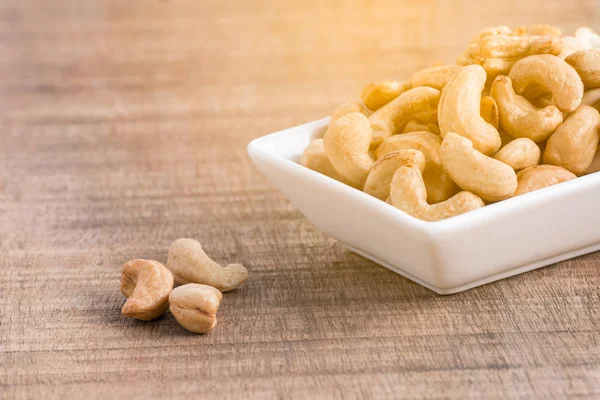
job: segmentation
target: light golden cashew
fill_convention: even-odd
[[[565,58],[565,61],[575,69],[581,78],[586,89],[596,88],[600,87],[600,49],[590,49],[592,50],[578,51]]]
[[[430,203],[437,203],[445,200],[451,197],[456,191],[456,185],[445,171],[440,156],[441,138],[433,133],[423,131],[397,135],[387,138],[379,147],[375,153],[378,159],[393,151],[413,149],[420,151],[425,155],[426,161],[426,165],[423,175],[427,191],[427,196]]]
[[[436,123],[425,123],[415,120],[411,120],[403,127],[402,133],[422,132],[423,131],[429,132],[438,135],[440,134],[439,127]]]
[[[500,125],[507,133],[516,138],[522,137],[531,139],[536,142],[546,141],[563,121],[563,114],[556,106],[550,106],[540,109],[533,106],[528,100],[521,96],[516,95],[512,86],[511,79],[505,76],[498,76],[492,85],[491,94],[498,106],[500,118]]]
[[[589,106],[583,105],[571,114],[549,139],[546,146],[543,157],[544,163],[563,167],[568,170],[577,175],[583,175],[591,164],[597,149],[600,138],[598,127],[600,120],[600,116],[599,111]]]
[[[534,99],[549,92],[553,93],[555,105],[563,112],[572,112],[580,105],[583,95],[584,88],[581,79],[574,68],[559,58],[551,55],[533,55],[520,60],[511,69],[509,76],[512,81],[515,92],[529,99]]]
[[[170,307],[170,311],[178,322],[186,329],[192,332],[199,333],[205,333],[214,328],[217,322],[216,314],[223,296],[221,292],[213,287],[206,285],[190,283],[178,287],[172,291],[169,297]]]
[[[480,107],[480,113],[482,118],[496,129],[500,128],[499,127],[499,112],[497,104],[495,100],[490,96],[485,96],[481,98]]]
[[[515,170],[519,170],[537,165],[540,163],[541,153],[540,149],[535,142],[527,138],[519,138],[510,142],[497,153],[494,158],[510,166]]]
[[[551,25],[543,24],[532,24],[518,27],[517,29],[513,30],[512,35],[523,36],[551,36],[561,38],[562,34],[561,30],[557,27]]]
[[[562,50],[563,45],[561,39],[554,37],[520,36],[499,35],[483,37],[480,42],[478,55],[480,59],[497,58],[506,59],[517,58],[521,58],[536,54],[547,54],[558,55]]]
[[[341,118],[329,126],[324,137],[324,145],[327,156],[337,173],[341,176],[352,186],[358,188],[362,188],[369,172],[372,167],[374,162],[369,153],[369,148],[372,138],[372,130],[368,120],[365,116],[359,113],[351,113]]]
[[[582,105],[586,105],[591,106],[597,109],[600,109],[600,88],[596,89],[592,89],[585,92],[583,97],[582,104]]]
[[[133,318],[146,321],[157,318],[165,312],[169,305],[168,298],[174,284],[174,279],[172,274],[167,268],[157,261],[138,259],[125,263],[121,275],[121,280],[120,289],[122,293],[128,299],[122,308],[122,314],[129,318]]]
[[[470,65],[463,68],[446,87],[442,94],[438,110],[438,119],[441,135],[445,136],[448,132],[454,132],[471,140],[475,148],[485,154],[495,154],[502,143],[497,129],[482,118],[480,112],[481,96],[487,77],[483,68],[478,65]]]
[[[235,289],[247,280],[248,276],[248,272],[246,268],[238,264],[233,264],[223,267],[209,258],[204,251],[200,243],[194,239],[183,238],[175,240],[170,247],[168,255],[167,267],[172,272],[176,283],[181,284],[194,283],[211,285],[223,292],[227,292]]]
[[[506,26],[499,26],[495,27],[488,27],[482,30],[473,37],[468,44],[467,49],[457,57],[456,63],[460,66],[470,65],[475,63],[475,58],[479,59],[479,50],[480,42],[483,38],[488,36],[503,35],[508,35],[511,33],[511,29]]]
[[[403,93],[411,89],[412,88],[410,80],[404,82],[390,81],[384,81],[375,83],[371,83],[364,88],[361,93],[361,98],[366,107],[371,110],[375,111],[396,98]]]
[[[390,191],[390,200],[392,205],[397,208],[416,218],[426,221],[437,221],[449,218],[483,207],[484,203],[480,198],[473,194],[468,192],[461,192],[442,202],[432,205],[427,202],[427,194],[425,185],[422,177],[420,167],[413,165],[409,165],[398,168],[393,176]]]
[[[367,117],[370,115],[370,111],[362,104],[357,102],[346,103],[341,105],[335,109],[331,117],[330,121],[330,125],[342,117],[348,114],[356,112],[363,114]]]
[[[402,94],[372,114],[369,119],[373,132],[371,147],[375,148],[386,138],[398,132],[401,132],[405,125],[411,120],[416,120],[427,123],[437,123],[437,109],[440,98],[440,91],[430,87],[419,87],[410,90]]]
[[[513,197],[537,190],[576,178],[574,174],[567,170],[558,166],[546,165],[540,165],[524,169],[517,174],[518,186],[513,196]]]
[[[300,163],[304,166],[341,182],[348,184],[349,183],[335,171],[325,152],[324,143],[323,139],[319,138],[311,141],[308,147],[304,151]]]
[[[424,86],[428,86],[440,90],[444,88],[448,82],[452,80],[463,67],[456,65],[442,65],[440,66],[434,66],[415,73],[412,77],[412,87],[414,88]]]
[[[517,188],[517,181],[515,171],[509,165],[487,156],[476,150],[470,140],[453,132],[448,132],[441,145],[441,158],[446,171],[458,186],[479,196],[485,200],[492,202],[502,200],[511,196]]]
[[[398,168],[405,165],[417,165],[422,171],[425,167],[426,163],[426,159],[423,153],[417,150],[410,149],[395,151],[387,154],[377,160],[367,178],[364,188],[364,192],[384,201],[390,196],[390,186],[393,175]]]

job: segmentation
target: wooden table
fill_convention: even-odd
[[[493,24],[554,23],[569,31],[580,25],[600,26],[597,1],[387,1],[378,3],[341,1],[118,1],[33,1],[3,0],[0,11],[0,398],[149,398],[153,397],[210,398],[483,398],[567,398],[600,396],[600,254],[593,254],[453,296],[442,297],[360,257],[317,231],[251,164],[244,147],[254,137],[328,115],[337,104],[357,98],[364,83],[385,78],[403,78],[437,60],[451,61],[477,29]],[[122,263],[135,257],[166,261],[169,244],[178,237],[196,237],[217,261],[244,263],[252,274],[245,286],[224,296],[217,329],[206,335],[189,334],[169,315],[149,323],[125,319],[119,312],[124,300],[118,288]]]

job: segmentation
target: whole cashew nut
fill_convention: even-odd
[[[303,166],[342,182],[347,183],[334,169],[325,152],[323,139],[319,138],[313,140],[304,151],[300,162]]]
[[[384,81],[375,83],[371,83],[365,87],[361,93],[361,98],[366,107],[371,110],[375,111],[396,98],[403,93],[411,89],[412,88],[411,81],[409,80],[404,82],[390,81]]]
[[[248,276],[248,272],[246,268],[238,264],[231,264],[226,267],[223,267],[209,258],[204,251],[200,243],[194,239],[181,238],[173,242],[169,249],[167,266],[172,273],[177,283],[182,284],[192,283],[205,284],[212,286],[218,289],[222,292],[227,292],[235,289],[247,280]]]
[[[339,119],[348,114],[357,112],[362,114],[367,117],[370,115],[370,111],[362,104],[357,102],[346,103],[341,105],[335,109],[331,117],[330,121],[330,125]]]
[[[373,132],[368,119],[363,115],[359,113],[351,113],[341,118],[334,123],[329,125],[324,137],[324,145],[327,156],[337,173],[345,179],[348,183],[357,188],[362,188],[369,172],[372,167],[374,162],[369,153],[369,149],[371,142]]]
[[[517,188],[517,180],[515,172],[509,165],[489,157],[474,149],[473,144],[470,140],[453,132],[448,132],[441,145],[441,158],[446,171],[458,186],[479,196],[484,200],[492,202],[502,200],[511,196]]]
[[[531,104],[528,100],[514,92],[511,79],[505,76],[498,76],[493,83],[491,90],[491,95],[495,99],[498,106],[500,118],[500,124],[507,133],[516,138],[522,137],[531,139],[536,142],[541,142],[548,139],[563,121],[563,114],[556,106],[549,106],[542,109],[538,109]]]
[[[172,274],[167,268],[157,261],[138,259],[125,263],[121,275],[121,280],[120,289],[122,293],[128,299],[122,308],[122,314],[127,317],[147,321],[157,318],[163,314],[169,306],[168,299],[174,284],[174,279]]]
[[[598,127],[600,123],[600,115],[597,109],[583,105],[570,115],[549,139],[546,146],[543,157],[544,163],[563,167],[576,175],[580,175],[584,174],[591,164],[597,149],[600,138]]]
[[[480,114],[482,118],[496,129],[500,128],[499,127],[499,110],[496,102],[493,97],[489,96],[485,96],[481,98],[480,107]]]
[[[446,85],[449,82],[461,71],[462,67],[457,65],[442,65],[440,66],[434,66],[415,73],[412,77],[412,87],[414,88],[424,86],[428,86],[440,90],[442,90]]]
[[[540,148],[537,146],[535,142],[527,138],[519,138],[510,142],[497,153],[494,158],[512,167],[515,171],[534,166],[539,164],[541,156]]]
[[[586,89],[595,88],[600,87],[600,49],[590,49],[592,50],[578,51],[565,58],[565,61],[575,69],[581,78]]]
[[[216,315],[223,296],[221,292],[213,287],[206,285],[190,283],[178,287],[172,291],[169,297],[170,307],[170,311],[178,322],[186,329],[192,332],[199,333],[205,333],[213,329],[217,322]]]
[[[411,150],[400,150],[389,153],[378,159],[375,163],[367,178],[363,191],[381,200],[385,201],[390,196],[390,186],[392,178],[396,170],[402,166],[410,164],[418,166],[421,170],[425,169],[426,161],[424,154],[421,151],[409,149]]]
[[[437,123],[437,108],[440,97],[440,91],[430,87],[419,87],[410,90],[402,94],[372,114],[369,119],[373,132],[371,147],[375,148],[386,138],[402,130],[409,121],[415,119],[422,122],[431,123]]]
[[[517,174],[518,185],[517,189],[513,195],[513,197],[537,190],[576,178],[576,175],[561,167],[549,165],[540,165],[524,169]]]
[[[562,50],[563,45],[560,38],[550,37],[497,35],[487,36],[481,39],[479,47],[479,55],[480,59],[495,58],[501,58],[505,59],[516,58],[521,58],[537,54],[547,54],[558,55]]]
[[[449,132],[454,132],[469,139],[477,150],[485,154],[495,154],[500,147],[501,140],[497,129],[482,118],[480,114],[481,94],[487,78],[485,71],[480,65],[469,65],[462,69],[443,91],[438,110],[438,119],[441,133],[443,137]]]
[[[509,76],[512,81],[515,92],[529,99],[534,99],[539,97],[549,91],[554,95],[554,102],[559,109],[564,112],[572,112],[580,105],[583,95],[584,87],[581,79],[574,68],[558,57],[550,55],[533,55],[520,60],[512,67]]]

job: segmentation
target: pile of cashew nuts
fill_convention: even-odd
[[[235,289],[248,279],[248,271],[242,265],[233,264],[223,267],[209,258],[198,241],[184,238],[176,240],[170,248],[166,267],[157,261],[138,259],[125,263],[121,276],[121,291],[127,299],[121,310],[126,317],[147,321],[158,318],[169,309],[177,321],[187,330],[197,333],[205,333],[211,330],[217,323],[216,315],[223,296],[221,292],[228,292]],[[181,285],[173,290],[174,283]]]
[[[594,161],[600,136],[600,37],[588,28],[580,28],[574,36],[563,36],[558,28],[547,25],[530,25],[513,30],[504,26],[487,28],[478,33],[458,57],[456,65],[437,64],[418,72],[405,82],[387,81],[368,84],[361,93],[362,102],[343,104],[335,110],[324,137],[313,140],[303,153],[301,164],[389,203],[408,214],[425,221],[436,221],[452,217],[499,201],[563,182],[598,170]]]

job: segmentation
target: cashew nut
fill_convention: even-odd
[[[521,36],[497,35],[483,37],[480,42],[478,55],[480,59],[496,58],[507,59],[521,58],[536,54],[547,54],[558,55],[562,50],[562,42],[559,38],[553,37]]]
[[[335,109],[331,117],[330,121],[330,125],[342,117],[348,114],[356,112],[363,114],[367,117],[370,115],[370,111],[362,104],[357,102],[346,103],[341,105]]]
[[[591,49],[593,50],[578,51],[572,54],[564,60],[575,69],[581,78],[586,89],[595,88],[600,87],[600,49]]]
[[[304,151],[300,162],[303,166],[342,182],[347,183],[334,169],[325,152],[323,139],[319,138],[313,140]]]
[[[443,137],[449,132],[454,132],[469,139],[477,150],[485,154],[494,154],[499,149],[501,142],[498,130],[484,120],[480,114],[481,94],[488,76],[480,65],[469,65],[462,69],[443,91],[438,111],[438,118],[440,130]]]
[[[524,169],[517,174],[518,185],[517,189],[513,195],[513,197],[554,185],[569,180],[577,178],[573,173],[561,167],[549,165],[539,165]]]
[[[217,322],[216,315],[223,296],[221,292],[215,288],[211,286],[200,284],[189,283],[174,289],[169,296],[170,310],[173,315],[180,325],[191,332],[200,333],[205,333],[213,329]]]
[[[422,152],[425,156],[426,160],[426,164],[423,175],[427,191],[427,197],[431,203],[437,203],[445,200],[451,197],[456,191],[456,186],[443,167],[440,156],[441,138],[438,136],[429,132],[415,132],[389,137],[383,142],[376,151],[376,155],[378,159],[391,152],[412,149]]]
[[[583,95],[584,87],[581,79],[574,68],[558,57],[550,55],[533,55],[520,60],[512,67],[509,76],[517,93],[529,99],[537,98],[549,91],[553,94],[556,106],[563,112],[572,112],[580,105]]]
[[[375,148],[386,138],[402,130],[409,121],[415,119],[421,122],[430,123],[437,123],[437,108],[440,97],[440,91],[430,87],[419,87],[410,90],[402,94],[372,114],[369,119],[373,132],[371,147]]]
[[[121,275],[121,280],[120,289],[122,293],[128,299],[122,308],[122,314],[127,317],[147,321],[157,318],[163,314],[169,306],[168,299],[174,284],[174,278],[170,271],[163,265],[156,261],[138,259],[125,263]]]
[[[359,113],[351,113],[341,118],[334,123],[329,125],[324,137],[324,145],[327,156],[337,173],[345,179],[348,183],[357,188],[362,188],[369,172],[373,165],[373,160],[369,153],[369,148],[372,138],[373,132],[368,119],[363,115]]]
[[[422,132],[423,131],[429,132],[438,135],[440,134],[439,127],[436,123],[425,123],[415,120],[410,120],[405,126],[402,131],[402,133]]]
[[[498,106],[500,118],[500,125],[512,136],[516,138],[522,137],[531,139],[536,142],[541,142],[549,138],[550,136],[563,121],[563,114],[556,106],[549,106],[542,109],[538,109],[531,104],[528,100],[521,96],[515,94],[512,84],[511,79],[505,76],[498,76],[492,85],[491,94]]]
[[[411,89],[412,88],[410,80],[404,82],[390,81],[384,81],[375,83],[371,83],[364,88],[361,94],[361,98],[368,109],[375,111],[396,98],[401,94]]]
[[[364,188],[364,192],[384,201],[390,194],[390,186],[392,178],[395,172],[399,167],[410,164],[418,165],[420,169],[424,170],[426,163],[426,159],[424,155],[421,151],[409,149],[411,150],[401,150],[392,152],[385,155],[377,160],[367,178]]]
[[[392,205],[412,216],[427,221],[438,221],[471,211],[484,206],[483,202],[480,198],[473,194],[468,192],[461,192],[442,202],[432,205],[427,202],[427,194],[424,182],[421,173],[422,169],[415,165],[408,165],[398,168],[392,178],[390,193],[390,200]]]
[[[499,127],[499,112],[497,104],[495,100],[490,96],[485,96],[481,98],[480,107],[480,113],[482,118],[496,129],[500,128]]]
[[[462,68],[461,66],[455,65],[442,65],[440,66],[435,66],[419,71],[412,76],[412,87],[414,88],[424,86],[428,86],[440,90],[444,88],[449,81],[451,81]]]
[[[441,147],[441,157],[443,165],[450,176],[458,186],[479,196],[485,200],[490,202],[502,200],[511,196],[517,188],[517,181],[515,171],[509,165],[487,156],[476,150],[470,140],[453,132],[447,132]]]
[[[227,292],[235,289],[247,280],[248,276],[248,272],[246,268],[238,264],[233,264],[223,267],[209,258],[204,251],[200,243],[194,239],[181,238],[173,242],[169,249],[167,266],[173,274],[175,281],[179,284],[196,283],[209,285],[217,288],[222,292]]]
[[[591,106],[597,109],[600,109],[600,88],[596,89],[592,89],[585,92],[583,97],[582,104],[582,105],[586,105]]]
[[[562,34],[561,30],[557,27],[551,25],[543,24],[533,24],[531,25],[521,26],[516,29],[512,32],[512,35],[525,36],[531,35],[532,36],[551,36],[561,38]]]
[[[497,153],[494,158],[510,166],[515,170],[520,170],[525,168],[534,166],[539,164],[541,156],[540,148],[537,146],[535,142],[527,138],[519,138],[510,142]]]
[[[600,138],[598,127],[600,120],[600,116],[599,111],[589,106],[583,105],[571,114],[549,139],[546,146],[543,157],[544,163],[563,167],[568,170],[577,175],[583,175],[591,164],[597,149]]]

